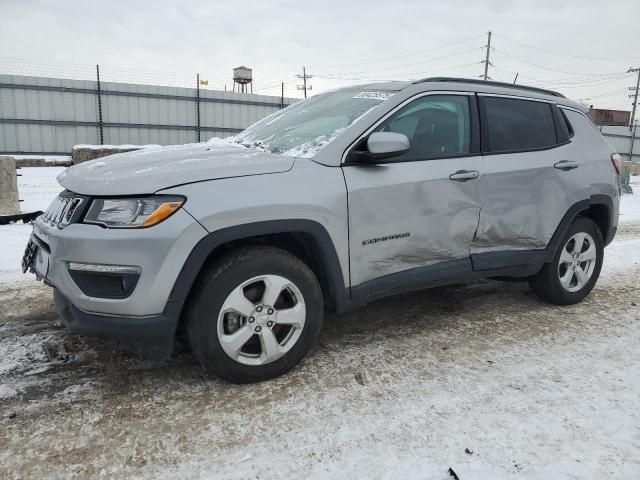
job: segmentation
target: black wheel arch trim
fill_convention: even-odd
[[[612,216],[614,211],[613,200],[609,195],[601,194],[593,194],[590,199],[590,204],[595,205],[603,205],[606,207],[607,215],[607,226],[606,230],[603,234],[604,245],[606,246],[610,244],[614,237],[617,231],[617,227],[613,225],[614,223]]]
[[[329,287],[337,308],[341,305],[348,303],[349,289],[345,285],[340,262],[333,242],[326,228],[316,221],[304,219],[286,219],[255,222],[224,228],[208,234],[197,243],[188,256],[175,282],[164,312],[171,311],[179,318],[193,285],[212,252],[217,248],[229,242],[246,239],[263,235],[286,233],[300,233],[310,235],[314,240],[321,253],[321,258],[318,259],[322,266]]]

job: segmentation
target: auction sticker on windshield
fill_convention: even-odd
[[[393,96],[395,92],[381,91],[364,91],[352,97],[352,98],[357,99],[372,99],[377,100],[384,101],[388,99]]]

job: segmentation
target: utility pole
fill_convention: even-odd
[[[281,109],[284,108],[284,82],[282,82],[281,85],[281,102],[280,107]]]
[[[633,128],[631,138],[630,148],[629,155],[629,161],[633,163],[633,158],[634,146],[636,135],[638,125],[636,122]]]
[[[103,117],[102,110],[102,96],[100,76],[100,71],[98,63],[96,66],[97,88],[98,112],[99,136],[100,145],[104,145]]]
[[[629,127],[630,132],[634,126],[636,110],[638,99],[638,95],[640,88],[640,67],[636,68],[629,68],[628,73],[638,73],[635,90],[631,89],[634,93],[629,96],[634,98],[632,112]]]
[[[305,100],[307,97],[307,87],[306,78],[307,80],[306,74],[306,70],[304,66],[303,65],[303,70],[304,94]]]
[[[308,79],[312,78],[312,75],[307,75],[306,73],[306,69],[303,65],[302,69],[303,71],[302,75],[297,75],[297,78],[304,80],[302,85],[297,85],[297,89],[299,90],[303,90],[304,92],[304,97],[306,100],[307,96],[307,90],[311,90],[312,89],[312,85],[308,84],[307,81]]]
[[[488,33],[488,41],[486,47],[486,57],[483,63],[484,63],[484,71],[483,80],[486,81],[490,79],[488,75],[488,71],[489,65],[491,65],[490,61],[491,39],[492,32],[490,30]]]
[[[196,100],[196,136],[198,144],[201,140],[201,136],[200,113],[200,76],[198,72],[197,77]]]

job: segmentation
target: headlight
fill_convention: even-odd
[[[93,200],[84,218],[84,223],[96,224],[111,228],[141,228],[156,225],[170,216],[182,206],[185,200],[183,197],[160,195],[147,197],[133,198],[108,198],[102,199],[98,198]]]

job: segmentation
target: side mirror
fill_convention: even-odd
[[[410,149],[410,142],[406,135],[400,133],[390,132],[375,132],[370,134],[367,141],[367,157],[374,159],[384,159],[398,156]]]

